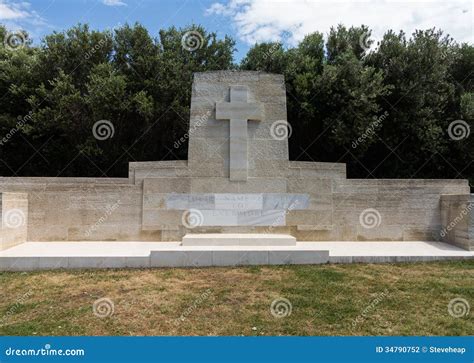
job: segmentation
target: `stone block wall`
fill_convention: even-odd
[[[346,179],[342,176],[329,175],[324,178],[324,174],[314,173],[314,175],[305,174],[304,178],[289,178],[288,183],[290,192],[309,193],[311,197],[311,206],[310,211],[297,211],[291,212],[287,222],[296,224],[292,234],[299,240],[315,241],[322,240],[356,240],[360,241],[381,240],[398,240],[402,241],[419,240],[438,240],[441,227],[440,201],[441,195],[454,193],[461,194],[469,194],[469,186],[467,180],[434,180]]]
[[[289,233],[301,241],[338,240],[438,240],[442,228],[446,223],[446,211],[455,209],[439,202],[444,194],[458,194],[465,199],[469,194],[468,182],[464,180],[358,180],[346,179],[345,164],[327,163],[290,162],[285,174],[280,177],[253,177],[244,182],[232,182],[226,177],[198,177],[188,174],[186,162],[181,161],[130,163],[130,178],[0,178],[0,192],[28,194],[27,241],[97,240],[150,241],[179,241],[187,233]],[[254,219],[259,222],[252,225],[253,214],[241,216],[241,212],[230,212],[238,215],[236,220],[246,222],[236,226],[228,221],[221,226],[203,225],[191,229],[183,226],[183,211],[170,202],[170,195],[177,193],[178,197],[234,193],[238,196],[260,195],[266,201],[261,208],[265,212]],[[275,215],[275,222],[271,223],[272,216],[269,205],[285,195],[302,195],[305,202],[304,207],[281,209]],[[446,240],[466,248],[464,232],[450,232]],[[467,230],[469,242],[473,240],[471,228]],[[209,214],[209,209],[203,208],[203,216]],[[465,225],[459,224],[455,231]]]
[[[347,179],[340,182],[336,182],[334,186],[334,216],[341,228],[341,240],[437,240],[441,226],[440,199],[442,195],[454,193],[465,194],[469,193],[469,186],[467,180],[392,180],[388,179],[358,180]]]
[[[131,184],[127,178],[0,178],[0,191],[4,191],[27,194],[29,207],[27,241],[66,241],[91,240],[156,241],[161,239],[161,231],[142,231],[142,186]]]
[[[441,226],[440,235],[443,241],[460,247],[464,249],[474,251],[474,194],[467,195],[443,195],[441,198]]]
[[[2,250],[17,245],[27,241],[28,209],[28,203],[27,194],[23,193],[0,193],[0,202],[1,206],[0,210],[1,216],[0,245],[0,250]]]

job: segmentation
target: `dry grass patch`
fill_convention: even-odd
[[[231,268],[116,270],[50,271],[26,273],[1,273],[0,332],[5,335],[469,335],[474,331],[472,314],[461,318],[454,318],[448,314],[447,305],[452,298],[463,297],[473,306],[474,288],[474,261],[459,262],[373,265],[367,264]],[[287,298],[292,304],[292,314],[278,319],[270,313],[271,302],[279,298]],[[114,315],[103,318],[94,315],[92,307],[95,300],[108,297],[114,304]]]

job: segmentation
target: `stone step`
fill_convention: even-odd
[[[186,234],[182,240],[182,246],[296,246],[296,238],[290,235],[282,234],[254,234],[236,233],[234,234]]]
[[[219,266],[242,266],[265,265],[281,265],[304,264],[323,264],[329,262],[329,251],[325,250],[299,250],[294,247],[229,247],[225,248],[221,247],[204,247],[195,247],[195,250],[181,251],[151,251],[150,258],[150,267],[196,267]]]
[[[441,242],[405,241],[392,242],[388,241],[369,242],[353,241],[335,241],[297,242],[295,246],[182,246],[181,242],[79,241],[71,242],[57,241],[55,242],[26,242],[9,248],[0,252],[0,271],[24,271],[48,269],[113,268],[185,267],[270,265],[341,263],[373,263],[422,262],[440,260],[474,260],[474,253]]]

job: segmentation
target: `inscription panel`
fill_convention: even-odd
[[[190,194],[180,193],[166,195],[166,209],[175,210],[198,209],[209,210],[213,209],[220,210],[302,210],[309,208],[310,198],[308,194],[266,193],[192,193]]]
[[[166,208],[173,210],[175,209],[180,210],[184,210],[192,208],[199,209],[215,209],[215,194],[176,194],[171,194],[166,197]]]
[[[233,210],[203,210],[199,212],[202,214],[202,222],[200,226],[286,226],[286,211],[280,210],[275,211],[269,210],[265,211],[261,210],[249,210],[245,211]]]
[[[215,194],[215,209],[221,209],[228,210],[226,209],[235,210],[233,209],[242,210],[256,210],[263,209],[263,194],[235,194],[229,193],[227,194]]]

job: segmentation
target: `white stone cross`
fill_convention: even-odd
[[[248,86],[234,85],[230,87],[230,102],[220,102],[216,103],[216,119],[223,119],[230,120],[230,180],[235,181],[243,181],[247,180],[248,170],[248,152],[247,147],[248,141],[247,124],[247,120],[262,120],[263,116],[264,108],[262,103],[248,103]]]

